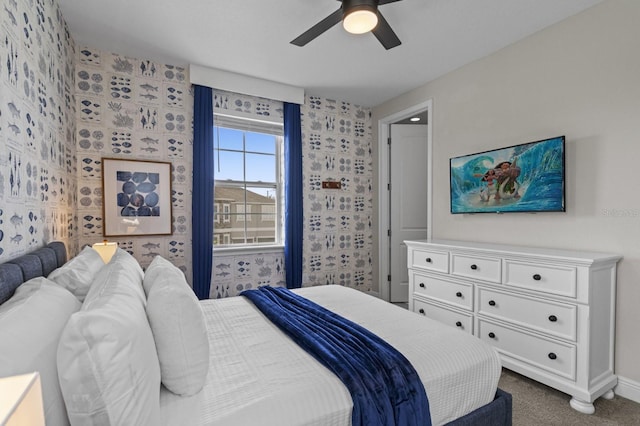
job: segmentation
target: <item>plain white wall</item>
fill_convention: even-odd
[[[640,0],[610,0],[464,67],[373,109],[374,130],[379,119],[429,99],[433,99],[433,237],[619,253],[625,257],[618,267],[616,354],[616,373],[632,381],[640,382],[638,323],[640,319],[640,156]],[[450,215],[449,210],[449,157],[553,137],[566,134],[566,213],[482,215]]]

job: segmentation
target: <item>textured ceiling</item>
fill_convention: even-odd
[[[402,41],[399,47],[386,51],[371,33],[358,36],[346,33],[338,24],[304,47],[296,47],[289,42],[340,7],[340,2],[333,0],[59,0],[63,15],[77,44],[130,56],[175,64],[196,64],[302,87],[310,94],[345,100],[365,106],[373,107],[468,63],[487,55],[596,4],[602,0],[405,0],[381,6],[380,10]]]

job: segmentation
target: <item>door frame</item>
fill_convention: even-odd
[[[386,278],[390,272],[389,239],[387,233],[390,225],[389,204],[389,192],[386,188],[389,181],[389,157],[388,140],[390,136],[390,125],[425,110],[427,111],[427,189],[427,238],[432,238],[432,156],[433,102],[431,98],[423,102],[382,118],[378,120],[378,186],[379,190],[378,197],[378,256],[379,260],[378,277],[380,284],[379,297],[386,301],[390,301],[390,284]]]

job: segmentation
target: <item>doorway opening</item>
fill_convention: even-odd
[[[392,283],[400,282],[407,273],[406,245],[402,253],[402,238],[411,239],[427,239],[432,237],[432,99],[378,120],[378,140],[379,166],[378,183],[379,192],[378,209],[379,216],[378,225],[378,243],[379,263],[378,274],[380,286],[379,297],[386,301],[399,302],[397,295],[403,293],[402,288],[392,288]],[[401,173],[397,174],[398,166],[392,166],[392,125],[402,123],[417,115],[421,115],[426,121],[426,140],[422,139],[424,146],[417,146],[418,140],[410,141],[411,135],[405,140],[415,148],[421,150],[417,156],[406,158],[412,164],[402,164]],[[397,195],[407,201],[411,191],[421,191],[426,198],[423,202],[426,207],[418,209],[413,202],[399,204]],[[413,225],[419,220],[427,227],[420,232],[416,233],[406,232],[422,227]],[[416,171],[419,180],[410,181],[412,168]],[[400,209],[403,204],[407,204],[407,208],[404,212]],[[403,195],[403,184],[404,179],[406,188]],[[405,131],[399,131],[402,138]],[[392,177],[399,180],[392,183]],[[394,221],[394,216],[402,218]],[[395,272],[396,280],[392,277]],[[394,150],[398,156],[398,151]]]

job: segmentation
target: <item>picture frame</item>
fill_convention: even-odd
[[[164,162],[110,158],[102,158],[103,208],[104,223],[103,232],[104,237],[147,235],[172,235],[171,168],[171,162]]]

